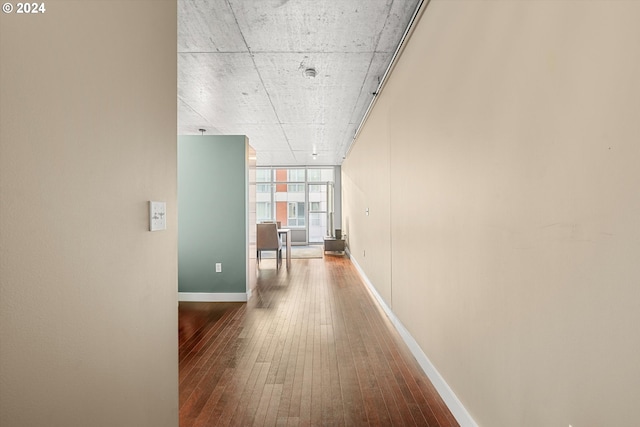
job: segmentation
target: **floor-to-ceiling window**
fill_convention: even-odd
[[[314,168],[307,170],[307,181],[309,208],[309,215],[308,238],[310,243],[321,243],[326,236],[332,233],[333,198],[334,168]]]
[[[269,221],[274,219],[273,210],[273,198],[274,188],[271,175],[272,173],[271,169],[256,169],[256,218],[257,222]]]
[[[333,185],[335,178],[335,171],[333,166],[327,167],[268,167],[258,168],[256,182],[257,204],[257,221],[278,221],[285,227],[292,229],[293,242],[297,244],[316,243],[321,243],[324,237],[331,234],[333,208]]]

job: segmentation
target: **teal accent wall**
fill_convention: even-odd
[[[247,288],[247,187],[248,183],[247,162],[248,143],[245,136],[179,136],[178,142],[178,292],[229,293],[245,293]],[[215,273],[216,262],[222,262],[222,273]]]

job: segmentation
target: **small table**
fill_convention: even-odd
[[[346,243],[345,239],[339,239],[331,237],[324,237],[324,252],[340,252],[345,253],[345,243]]]
[[[278,233],[280,237],[281,236],[284,235],[286,240],[286,261],[287,271],[290,267],[291,263],[291,229],[278,229]]]

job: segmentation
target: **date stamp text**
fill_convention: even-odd
[[[46,12],[45,2],[37,3],[38,2],[27,3],[11,3],[7,2],[2,5],[2,11],[7,14],[13,13],[20,14],[42,14]]]

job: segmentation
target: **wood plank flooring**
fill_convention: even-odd
[[[347,258],[327,256],[323,259],[293,259],[291,270],[282,269],[276,273],[275,260],[262,260],[256,291],[249,303],[179,303],[179,366],[180,426],[424,426],[458,426],[455,420],[387,318],[369,294],[353,266]]]

